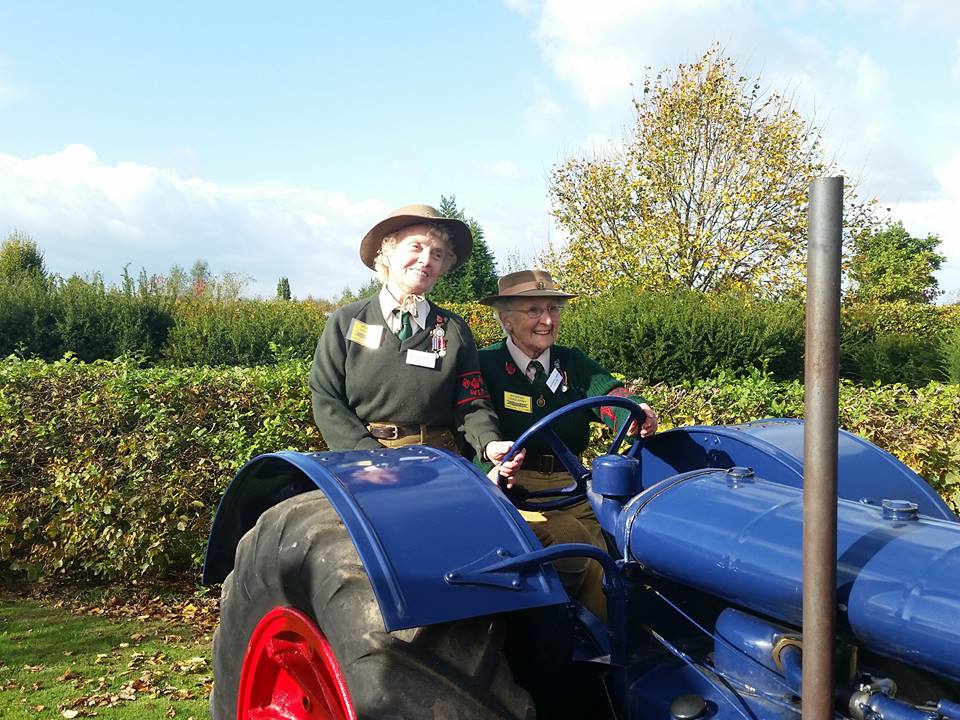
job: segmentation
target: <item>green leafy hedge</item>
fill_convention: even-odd
[[[161,349],[164,364],[179,367],[196,365],[253,366],[273,363],[280,359],[311,358],[325,321],[325,314],[311,302],[246,300],[214,302],[205,301],[180,302],[175,306],[172,327]]]
[[[302,362],[247,369],[144,369],[129,361],[85,363],[69,360],[52,363],[8,360],[0,364],[0,563],[31,576],[63,570],[110,578],[153,574],[198,567],[211,514],[227,481],[245,460],[264,452],[288,448],[306,450],[323,447],[311,418],[305,368]]]
[[[627,287],[604,296],[575,302],[562,320],[560,341],[580,347],[607,367],[629,376],[656,382],[676,383],[710,376],[723,369],[743,373],[757,369],[781,380],[802,379],[805,335],[804,304],[796,299],[770,303],[738,294],[703,294],[690,291],[651,294]],[[944,342],[959,318],[952,309],[896,303],[868,306],[844,306],[841,315],[840,375],[857,383],[905,383],[914,387],[949,379],[950,349]]]
[[[803,310],[802,304],[792,302],[774,303],[755,301],[739,295],[706,295],[689,291],[666,293],[640,293],[628,288],[602,297],[576,302],[562,320],[560,341],[581,348],[603,365],[631,377],[643,378],[651,382],[673,382],[708,377],[723,369],[744,370],[751,368],[763,369],[781,379],[794,379],[802,376]]]
[[[87,362],[134,354],[148,364],[181,367],[197,365],[250,366],[311,357],[330,305],[308,301],[226,299],[213,295],[171,295],[142,274],[137,280],[125,274],[120,286],[106,286],[101,278],[64,280],[33,277],[0,278],[0,358],[12,353],[52,361],[70,353]],[[802,376],[804,313],[801,301],[767,302],[736,294],[704,294],[687,291],[652,293],[627,287],[607,295],[573,302],[561,326],[561,341],[580,347],[611,369],[654,382],[676,383],[708,376],[720,370],[761,370],[785,381]],[[957,380],[960,357],[956,335],[960,330],[960,308],[902,303],[844,306],[842,317],[841,375],[857,382],[905,383],[918,388],[931,380]],[[480,347],[499,339],[502,333],[490,309],[475,302],[448,306],[470,323]]]
[[[62,573],[117,579],[199,570],[213,512],[226,483],[245,461],[260,453],[284,449],[317,450],[324,446],[311,420],[306,363],[288,361],[272,366],[222,369],[198,368],[178,369],[144,368],[129,360],[88,364],[71,359],[50,363],[9,359],[0,362],[0,571],[30,577]],[[841,425],[878,442],[930,480],[941,493],[957,507],[960,458],[960,386],[932,384],[914,391],[902,385],[863,387],[843,383]],[[756,373],[740,379],[722,372],[717,378],[676,385],[659,384],[641,389],[663,416],[664,426],[737,422],[768,416],[799,416],[802,406],[802,389],[798,382],[780,383]]]
[[[146,278],[135,281],[127,275],[120,287],[110,287],[97,277],[87,281],[74,276],[66,280],[52,280],[40,277],[0,278],[0,358],[11,354],[53,361],[69,353],[87,362],[134,354],[148,363],[172,366],[211,365],[249,366],[275,363],[278,359],[311,357],[325,320],[324,307],[314,302],[193,297],[171,298],[152,290]]]

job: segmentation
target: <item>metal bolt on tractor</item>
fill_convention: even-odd
[[[214,720],[335,718],[480,719],[490,718],[751,719],[960,720],[960,521],[925,481],[885,451],[836,427],[836,351],[807,344],[806,421],[774,419],[729,426],[677,428],[626,447],[623,430],[588,470],[549,429],[558,417],[599,405],[618,405],[641,417],[643,410],[624,398],[584,398],[534,424],[514,445],[519,450],[534,434],[544,434],[574,481],[566,490],[509,498],[462,457],[423,446],[392,450],[310,453],[281,452],[257,457],[239,471],[222,499],[211,531],[203,582],[223,582],[221,623],[214,640],[215,685],[210,705]],[[839,298],[839,178],[827,178],[812,185],[807,336],[835,337],[833,292]],[[515,507],[549,509],[589,501],[607,536],[609,554],[588,545],[541,546]],[[550,562],[581,555],[603,564],[609,618],[603,623],[566,595]],[[816,290],[821,274],[833,291]],[[818,363],[827,373],[810,374]]]

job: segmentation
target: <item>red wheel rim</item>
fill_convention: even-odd
[[[356,720],[357,716],[352,704],[343,673],[327,640],[310,617],[294,608],[277,607],[263,617],[251,635],[241,673],[238,700],[238,720],[263,720],[278,718],[285,720]]]

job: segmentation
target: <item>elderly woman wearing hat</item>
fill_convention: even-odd
[[[441,276],[465,263],[472,250],[472,237],[467,226],[459,220],[442,217],[436,209],[423,204],[400,208],[378,223],[362,238],[360,257],[384,282],[379,294],[339,308],[327,320],[316,351],[309,379],[314,417],[329,450],[367,449],[422,444],[458,451],[464,439],[478,456],[497,463],[509,449],[511,442],[501,441],[500,429],[479,369],[477,350],[470,329],[460,317],[437,306],[424,298]],[[523,459],[503,464],[504,473],[510,476]]]
[[[634,421],[627,433],[646,437],[656,432],[658,417],[651,407],[640,397],[631,395],[620,381],[578,349],[555,344],[564,306],[573,295],[557,289],[550,274],[542,270],[526,270],[505,275],[498,281],[499,293],[479,301],[493,307],[507,338],[479,351],[480,366],[505,435],[516,438],[536,421],[562,406],[585,397],[609,395],[632,397],[647,414],[640,428]],[[601,529],[587,502],[570,509],[542,512],[520,511],[545,546],[565,542],[586,542],[607,550]],[[571,483],[571,477],[556,461],[546,440],[536,437],[530,440],[522,468],[512,480],[530,490],[565,487]],[[566,588],[597,616],[605,618],[606,606],[602,591],[600,565],[587,559],[573,558],[554,563]],[[625,409],[603,406],[596,412],[588,410],[559,420],[552,429],[576,455],[587,449],[590,421],[602,421],[617,430],[628,417]]]

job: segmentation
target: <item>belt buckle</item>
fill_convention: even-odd
[[[544,474],[554,474],[555,458],[552,454],[541,455],[541,466],[540,471]]]
[[[385,438],[389,440],[396,440],[400,438],[399,431],[399,427],[396,425],[388,425],[385,429],[391,431],[391,435]]]

